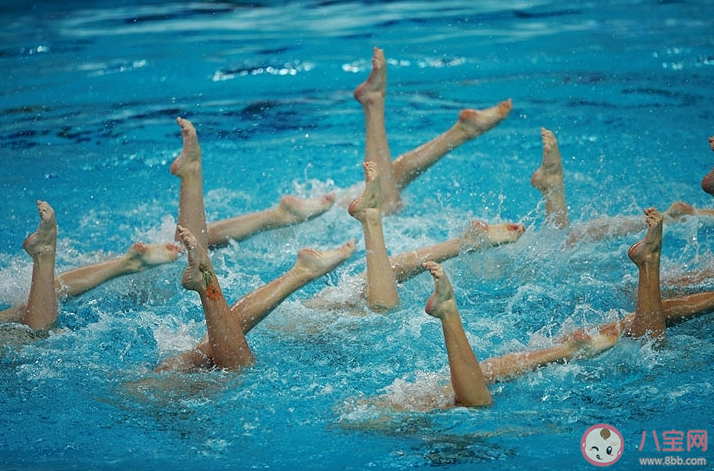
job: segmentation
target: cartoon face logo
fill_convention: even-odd
[[[623,441],[622,436],[616,428],[606,424],[598,424],[589,428],[584,434],[581,440],[581,450],[583,455],[588,462],[596,466],[609,466],[616,462],[621,457],[623,446]]]

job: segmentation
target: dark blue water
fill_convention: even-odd
[[[511,97],[515,110],[499,127],[448,155],[404,191],[405,211],[385,220],[386,242],[392,254],[457,236],[470,218],[524,222],[529,229],[518,243],[482,253],[466,254],[445,264],[455,286],[465,326],[478,358],[549,345],[550,338],[577,326],[591,326],[634,310],[636,270],[625,253],[642,233],[565,250],[544,232],[540,194],[528,183],[541,158],[540,127],[555,131],[563,155],[569,210],[574,222],[602,215],[637,215],[651,205],[663,210],[675,200],[713,207],[698,183],[714,164],[707,140],[713,133],[714,9],[709,2],[621,1],[613,2],[360,2],[168,3],[80,1],[2,4],[0,40],[0,197],[0,299],[4,307],[26,299],[32,262],[20,246],[37,224],[36,198],[49,201],[58,213],[58,271],[120,255],[135,241],[160,242],[173,239],[179,184],[167,169],[182,147],[175,116],[186,116],[196,125],[203,150],[207,213],[209,221],[269,208],[285,193],[309,196],[346,188],[362,180],[363,114],[351,91],[369,75],[372,46],[384,48],[388,61],[387,132],[394,157],[450,128],[462,108],[485,108]],[[248,336],[259,363],[244,373],[207,372],[190,375],[157,375],[152,371],[162,358],[193,345],[206,332],[198,299],[179,286],[184,260],[134,276],[118,279],[62,304],[58,327],[45,337],[0,348],[0,469],[496,469],[588,469],[579,449],[581,435],[592,425],[606,422],[620,429],[625,442],[620,468],[636,468],[641,457],[713,458],[710,451],[658,452],[650,441],[639,451],[643,432],[712,430],[714,317],[705,315],[672,328],[664,351],[626,341],[593,360],[549,367],[492,388],[495,402],[492,408],[402,412],[365,406],[360,400],[386,395],[406,406],[448,373],[440,326],[422,311],[433,282],[424,274],[400,286],[402,309],[388,316],[353,317],[342,311],[324,313],[307,309],[301,302],[327,286],[338,285],[364,269],[361,228],[339,207],[306,224],[265,233],[213,253],[227,298],[236,299],[290,268],[301,246],[334,247],[355,236],[359,250],[345,266],[293,295]],[[665,229],[663,277],[710,264],[713,242],[711,220],[695,219]],[[17,338],[22,330],[13,326],[8,337]],[[713,289],[708,280],[693,289]]]

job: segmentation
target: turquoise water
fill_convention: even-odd
[[[713,8],[709,2],[599,2],[363,2],[165,3],[90,1],[3,5],[0,38],[0,96],[1,194],[0,300],[4,307],[27,298],[31,266],[21,242],[37,225],[36,199],[45,199],[55,207],[59,228],[58,271],[122,254],[133,241],[161,242],[173,238],[179,183],[167,170],[182,145],[174,117],[185,116],[196,124],[204,153],[205,196],[209,221],[268,208],[285,193],[312,196],[349,187],[362,179],[363,115],[351,92],[369,74],[372,46],[384,48],[388,61],[387,131],[394,157],[450,128],[461,108],[485,108],[512,97],[515,110],[499,127],[449,154],[404,191],[405,210],[385,220],[386,242],[392,254],[457,236],[470,218],[524,222],[528,231],[517,243],[481,253],[466,254],[445,263],[456,290],[465,327],[478,358],[548,345],[548,339],[576,326],[596,324],[634,310],[636,270],[625,253],[642,233],[562,251],[558,238],[544,231],[540,195],[528,183],[541,158],[540,127],[549,127],[560,140],[571,219],[577,222],[601,215],[639,215],[648,205],[663,209],[680,199],[701,207],[714,206],[698,184],[714,163],[707,139],[712,131]],[[440,326],[422,311],[433,284],[426,274],[400,285],[401,309],[387,316],[312,311],[301,303],[328,285],[339,290],[364,267],[361,227],[337,206],[315,221],[262,234],[212,253],[227,297],[234,300],[290,268],[301,246],[334,247],[354,236],[358,253],[334,273],[297,292],[248,335],[258,365],[242,373],[209,372],[186,375],[157,375],[152,371],[161,359],[194,344],[205,331],[199,299],[179,286],[185,260],[134,276],[117,279],[62,305],[58,326],[48,336],[0,348],[0,469],[407,469],[589,469],[578,448],[584,431],[596,423],[610,423],[624,435],[624,453],[616,467],[634,469],[642,457],[714,458],[710,451],[657,452],[651,440],[639,451],[643,432],[712,430],[714,317],[708,314],[672,328],[664,351],[627,341],[592,360],[548,367],[492,388],[495,402],[490,408],[400,412],[365,406],[361,401],[385,394],[405,405],[448,372]],[[713,242],[711,220],[692,219],[665,229],[663,279],[711,263]],[[22,328],[5,326],[2,337],[19,338]],[[708,280],[692,289],[713,289]]]

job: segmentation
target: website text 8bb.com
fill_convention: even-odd
[[[661,466],[706,466],[707,462],[706,458],[701,457],[697,458],[693,457],[687,458],[676,456],[665,456],[667,457],[647,458],[639,458],[640,465]]]

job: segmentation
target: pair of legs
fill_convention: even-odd
[[[365,296],[369,309],[379,312],[388,311],[397,307],[399,303],[397,284],[415,276],[424,270],[422,263],[426,260],[442,261],[456,256],[466,248],[470,250],[512,242],[518,239],[526,229],[522,224],[504,224],[491,226],[481,221],[475,221],[462,237],[413,251],[389,257],[383,235],[381,208],[384,202],[382,190],[382,181],[378,165],[370,160],[363,163],[365,178],[365,188],[363,194],[349,205],[348,213],[362,224],[365,241],[367,270],[363,275],[365,282]]]
[[[581,356],[591,355],[613,346],[620,334],[613,329],[608,331],[604,329],[598,335],[591,335],[581,331],[575,332],[559,343],[549,348],[532,351],[513,353],[489,359],[479,363],[469,343],[464,331],[452,286],[441,265],[435,262],[429,261],[423,264],[434,279],[435,285],[434,293],[427,300],[425,311],[430,315],[440,320],[445,342],[450,370],[450,386],[454,391],[456,405],[471,407],[488,405],[493,401],[487,385],[498,381],[522,375],[537,368],[551,363],[562,362]]]
[[[311,219],[327,211],[334,203],[334,195],[330,194],[319,197],[304,199],[289,195],[282,197],[278,206],[259,212],[213,222],[207,225],[203,197],[203,183],[201,163],[201,151],[196,131],[192,123],[186,119],[176,118],[181,130],[183,145],[182,151],[171,167],[171,172],[181,178],[181,185],[179,207],[179,225],[190,229],[204,248],[212,248],[228,244],[232,240],[242,240],[262,231],[288,226]]]
[[[383,238],[375,237],[375,230],[371,230],[370,224],[377,224],[376,209],[369,206],[378,204],[374,198],[364,197],[360,200],[356,200],[352,206],[355,218],[365,220],[363,227],[366,238],[372,238],[370,245],[378,247],[376,252],[367,253],[378,260],[378,264],[367,264],[367,270],[361,274],[365,288],[362,299],[369,300],[369,284],[380,286],[392,285],[391,277],[385,275],[387,263],[397,284],[402,283],[425,271],[424,262],[429,261],[442,262],[458,256],[463,253],[490,248],[517,241],[525,231],[525,226],[521,223],[488,224],[479,220],[472,220],[465,231],[458,237],[439,243],[387,257],[389,261],[385,263],[383,253],[387,251],[383,244]],[[354,303],[343,300],[331,301],[323,291],[304,303],[308,308],[325,310],[352,307]],[[373,182],[364,188],[367,195],[372,191],[370,187],[378,185]],[[379,265],[379,270],[369,269]],[[387,284],[382,283],[387,276]],[[389,294],[393,295],[390,287]],[[329,291],[333,288],[325,288]]]
[[[387,78],[386,73],[386,61],[383,50],[373,47],[372,72],[367,79],[354,90],[354,98],[363,106],[366,129],[365,154],[363,165],[365,173],[365,188],[363,193],[349,205],[348,212],[362,224],[367,255],[366,286],[366,296],[368,307],[375,311],[388,311],[398,306],[397,282],[415,275],[421,271],[416,260],[425,254],[406,254],[397,259],[390,260],[384,241],[381,219],[383,214],[391,214],[400,210],[402,205],[400,191],[451,150],[475,138],[493,128],[508,116],[512,108],[511,99],[504,101],[494,107],[481,111],[470,109],[462,110],[456,124],[433,140],[392,160],[387,138],[384,114]],[[453,253],[453,245],[433,248],[437,254],[447,257]],[[523,230],[519,227],[511,232],[521,234]]]
[[[197,292],[201,300],[206,321],[207,333],[202,341],[193,349],[166,360],[158,367],[156,371],[173,370],[188,371],[200,368],[216,368],[235,369],[251,365],[255,361],[245,335],[263,319],[290,294],[311,281],[329,272],[351,256],[354,250],[354,243],[350,242],[336,249],[322,252],[312,249],[303,249],[299,252],[296,264],[285,274],[245,296],[231,306],[227,304],[215,271],[206,250],[188,229],[178,225],[178,236],[188,251],[188,266],[183,274],[182,283],[185,288]]]
[[[194,127],[189,121],[179,118],[184,144],[184,149],[171,165],[171,172],[181,179],[177,236],[188,251],[188,266],[183,274],[182,283],[185,288],[199,293],[206,321],[207,333],[204,338],[195,348],[164,361],[156,370],[178,369],[183,370],[211,367],[234,369],[252,364],[255,360],[246,340],[246,334],[269,314],[286,298],[304,285],[329,272],[349,258],[354,251],[356,245],[351,241],[336,249],[324,251],[306,248],[299,251],[297,261],[288,272],[245,296],[230,306],[223,295],[218,278],[206,249],[211,243],[210,230],[206,225],[202,186],[202,164],[201,153]]]
[[[456,404],[466,406],[481,406],[490,404],[492,399],[487,385],[497,381],[521,375],[549,363],[566,361],[599,353],[614,345],[622,334],[636,338],[650,338],[661,344],[666,339],[665,326],[714,308],[714,292],[661,300],[659,285],[660,257],[662,242],[663,215],[652,207],[645,211],[648,229],[644,238],[629,249],[628,256],[637,266],[640,273],[636,311],[619,321],[599,326],[596,334],[589,334],[584,330],[576,331],[551,348],[534,351],[509,354],[489,359],[479,364],[464,332],[452,286],[442,267],[438,263],[430,261],[423,264],[435,280],[435,290],[426,303],[426,312],[441,321],[450,369],[451,385],[455,394]]]
[[[571,244],[581,241],[596,241],[608,237],[616,237],[643,230],[647,227],[641,217],[603,217],[575,226],[571,226],[566,203],[562,160],[557,141],[553,133],[545,128],[541,128],[541,133],[543,153],[541,166],[534,172],[531,178],[531,183],[542,195],[545,208],[546,220],[546,225],[558,229],[568,229],[567,243]],[[714,211],[705,209],[697,209],[686,203],[677,200],[663,214],[665,221],[669,223],[675,222],[685,216],[714,216]],[[714,192],[714,182],[712,186]]]
[[[37,201],[41,221],[38,229],[26,239],[23,245],[25,250],[34,258],[31,287],[27,303],[0,311],[0,322],[21,322],[37,330],[49,328],[57,320],[57,297],[73,297],[84,293],[111,279],[126,275],[140,272],[148,268],[174,261],[183,248],[173,243],[156,244],[134,243],[122,257],[73,269],[54,276],[57,230],[53,208],[47,202]]]
[[[367,80],[358,86],[354,92],[354,97],[363,107],[366,127],[365,162],[376,162],[382,180],[383,208],[384,214],[393,214],[402,207],[400,192],[410,183],[450,151],[490,130],[507,117],[512,108],[511,100],[506,100],[493,107],[483,110],[465,109],[460,112],[457,122],[448,130],[432,140],[392,160],[387,139],[384,114],[387,77],[386,72],[386,61],[383,50],[376,47],[373,49],[372,70]]]

